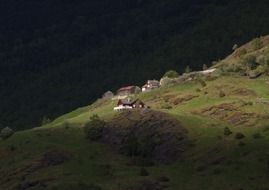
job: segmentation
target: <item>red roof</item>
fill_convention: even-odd
[[[123,87],[118,90],[119,91],[132,90],[130,89],[134,88],[134,86],[126,86],[128,87]]]

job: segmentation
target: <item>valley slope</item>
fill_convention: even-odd
[[[265,65],[263,65],[263,73],[253,80],[243,72],[261,72],[261,62],[258,58],[263,56],[265,60],[268,52],[267,37],[259,39],[263,45],[253,49],[256,39],[248,45],[239,48],[230,56],[214,65],[217,71],[209,76],[195,77],[190,80],[165,86],[150,92],[142,93],[135,96],[152,108],[148,110],[138,110],[127,112],[114,112],[113,108],[118,101],[107,99],[100,99],[91,105],[76,110],[60,117],[48,124],[34,129],[18,132],[0,144],[0,189],[11,190],[54,190],[58,189],[99,190],[138,190],[159,190],[163,189],[172,190],[196,190],[200,189],[215,190],[239,189],[250,190],[266,190],[269,185],[268,179],[269,131],[269,78],[266,74]],[[90,117],[96,114],[107,123],[106,133],[101,135],[109,135],[101,140],[93,141],[85,138],[84,129],[85,124],[90,121]],[[139,154],[135,155],[124,152],[131,144],[123,144],[130,141],[119,140],[128,137],[128,133],[124,133],[130,129],[139,143],[144,145],[153,141],[158,143],[153,148],[155,152],[149,156]],[[250,55],[255,56],[256,67],[249,71],[242,61]],[[166,150],[164,154],[161,145],[166,143]],[[184,77],[188,77],[193,73],[187,73]],[[244,53],[237,53],[245,48]],[[165,157],[159,155],[173,155]],[[146,148],[143,153],[148,153]]]

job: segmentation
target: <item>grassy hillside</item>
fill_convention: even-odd
[[[269,19],[268,12],[269,2],[265,0],[254,1],[250,0],[227,1],[211,0],[165,0],[128,0],[93,0],[89,1],[81,0],[74,1],[64,0],[30,0],[26,2],[21,0],[3,0],[0,4],[0,62],[0,99],[5,101],[0,101],[0,125],[21,129],[30,128],[39,124],[44,116],[52,119],[72,110],[92,102],[103,93],[105,89],[115,90],[119,86],[133,83],[142,84],[147,78],[159,78],[167,69],[174,69],[182,73],[188,64],[194,69],[200,69],[204,63],[210,64],[213,60],[217,60],[231,52],[231,48],[235,43],[242,44],[251,39],[268,33]]]
[[[269,164],[269,127],[268,123],[269,115],[269,78],[265,73],[256,79],[252,79],[248,76],[225,68],[237,63],[244,68],[240,60],[249,55],[261,56],[267,56],[266,47],[266,37],[261,39],[264,43],[262,47],[253,50],[251,45],[246,45],[240,48],[246,48],[247,52],[239,57],[231,55],[214,66],[219,70],[210,76],[191,80],[167,86],[150,92],[140,94],[136,97],[142,100],[152,109],[118,113],[113,111],[116,101],[99,99],[92,105],[78,109],[59,118],[44,126],[16,133],[12,137],[0,143],[0,189],[11,190],[57,190],[65,189],[92,190],[139,190],[159,190],[163,189],[172,190],[182,189],[187,190],[206,189],[210,190],[221,189],[266,190],[269,185],[268,178]],[[97,114],[107,123],[102,138],[96,142],[86,139],[83,128],[93,114]],[[149,156],[140,154],[132,155],[126,154],[125,149],[131,146],[126,140],[134,135],[144,153],[155,153]],[[158,155],[165,155],[168,162],[158,159]],[[166,144],[166,153],[161,147]],[[201,83],[203,79],[205,84]]]

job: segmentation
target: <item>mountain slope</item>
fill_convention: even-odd
[[[137,96],[149,106],[151,110],[137,110],[118,113],[113,111],[116,101],[105,99],[98,100],[92,105],[78,109],[60,117],[47,125],[29,130],[18,132],[8,139],[0,142],[1,163],[0,174],[0,188],[10,190],[25,189],[29,190],[40,189],[75,189],[82,190],[86,189],[107,190],[147,189],[156,190],[162,189],[175,190],[179,188],[190,190],[206,189],[211,190],[218,189],[222,190],[231,189],[257,190],[266,189],[269,184],[267,179],[268,173],[269,136],[268,132],[269,106],[269,76],[265,73],[254,79],[233,70],[223,69],[236,63],[241,66],[241,60],[250,55],[269,57],[268,51],[262,51],[269,47],[266,41],[267,37],[259,39],[264,42],[262,47],[253,50],[252,42],[239,48],[235,51],[246,48],[247,52],[239,58],[237,52],[216,64],[217,71],[208,76],[204,76],[196,73],[185,74],[182,76],[188,78],[196,76],[191,80],[169,85]],[[83,131],[94,114],[99,115],[106,125],[99,140],[87,140]],[[172,150],[181,152],[170,162],[164,162],[146,154],[151,152],[166,156],[170,154]],[[170,152],[169,154],[163,154],[161,146],[169,141],[169,145],[164,149]],[[133,150],[143,150],[134,154]]]
[[[115,90],[118,86],[133,83],[142,84],[147,78],[159,78],[167,69],[174,68],[181,73],[188,64],[195,69],[201,68],[202,64],[207,63],[227,55],[234,43],[240,44],[249,40],[254,36],[258,36],[268,33],[268,1],[263,0],[255,2],[250,0],[230,1],[205,0],[199,1],[168,0],[164,2],[160,0],[126,1],[118,0],[112,2],[108,0],[89,1],[81,0],[75,2],[63,0],[29,1],[3,0],[1,4],[0,55],[0,94],[1,102],[0,118],[2,126],[9,125],[17,129],[29,128],[41,123],[43,116],[54,118],[77,107],[89,104],[107,89]]]

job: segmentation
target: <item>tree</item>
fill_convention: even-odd
[[[94,141],[98,140],[102,137],[102,133],[105,126],[105,123],[98,115],[94,114],[96,115],[91,116],[89,122],[85,124],[84,129],[85,135],[86,133],[86,138]]]
[[[263,47],[263,43],[261,39],[262,38],[256,38],[251,42],[253,43],[251,43],[253,50],[257,50],[262,48]]]
[[[174,70],[170,70],[166,72],[163,77],[174,78],[176,78],[180,75]]]
[[[192,70],[188,64],[185,69],[185,73],[190,73]]]
[[[232,48],[235,52],[236,49],[238,49],[238,45],[236,44],[234,44]]]
[[[2,139],[6,139],[10,137],[14,134],[14,132],[11,128],[7,127],[5,127],[5,128],[1,130],[0,135],[0,136]]]
[[[51,121],[48,117],[44,116],[42,120],[41,126],[42,124],[42,126],[50,123]]]
[[[243,61],[241,61],[244,66],[245,66],[247,71],[251,70],[256,69],[256,68],[258,65],[258,63],[256,61],[256,56],[252,55],[250,55],[246,56],[246,57],[241,60]]]
[[[207,70],[208,68],[209,67],[205,64],[203,64],[203,70]]]

